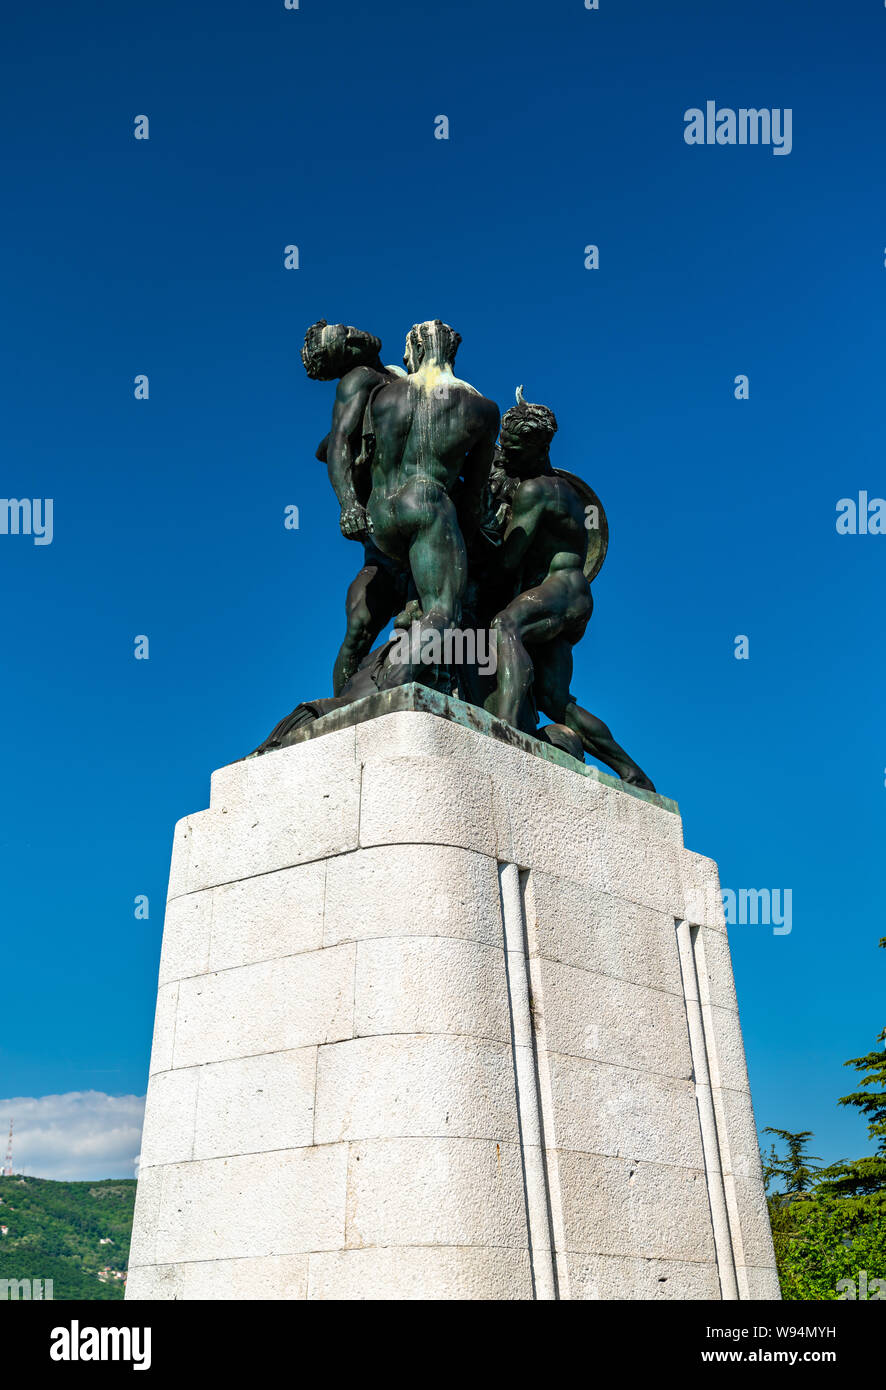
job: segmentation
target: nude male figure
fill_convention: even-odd
[[[470,532],[479,522],[483,491],[489,474],[499,422],[498,406],[453,374],[453,364],[461,336],[438,319],[413,326],[407,338],[405,358],[408,376],[373,388],[365,411],[363,458],[369,467],[371,484],[365,511],[373,542],[392,561],[409,569],[416,592],[420,615],[414,648],[415,659],[390,665],[381,679],[382,689],[416,680],[430,684],[429,668],[418,660],[422,633],[458,627],[468,576],[467,555],[463,530]],[[460,478],[458,509],[451,493]]]
[[[579,706],[570,691],[573,668],[573,647],[583,636],[593,609],[590,584],[584,572],[588,541],[584,503],[575,488],[550,466],[549,446],[558,425],[547,407],[525,403],[518,392],[518,405],[507,411],[502,422],[499,464],[509,475],[521,479],[514,495],[498,561],[499,569],[512,580],[517,595],[497,615],[491,625],[498,634],[498,684],[485,707],[514,726],[535,733],[536,721],[532,700],[551,719],[577,733],[585,750],[617,773],[627,783],[653,791],[655,787],[642,770],[615,741],[607,725]]]
[[[354,327],[320,320],[308,329],[301,355],[307,374],[315,380],[339,380],[333,409],[332,428],[317,450],[316,457],[327,465],[328,475],[341,507],[340,528],[345,538],[363,541],[364,564],[348,588],[346,599],[346,632],[333,668],[333,693],[337,697],[357,670],[386,623],[404,606],[410,591],[407,570],[378,549],[367,532],[365,506],[369,485],[368,470],[359,470],[355,465],[362,446],[362,425],[366,405],[373,388],[406,375],[402,368],[383,365],[380,358],[381,342],[377,337]]]

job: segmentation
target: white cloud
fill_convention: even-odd
[[[16,1173],[61,1180],[99,1180],[107,1177],[134,1177],[140,1147],[145,1099],[134,1095],[114,1096],[98,1091],[84,1091],[56,1095],[0,1099],[0,1162],[5,1163],[5,1143],[10,1119],[14,1119],[13,1168]]]

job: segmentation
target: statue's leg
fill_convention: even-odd
[[[423,614],[422,625],[439,629],[458,626],[461,619],[461,602],[466,588],[468,571],[466,549],[453,503],[444,490],[435,485],[431,488],[425,483],[417,486],[424,495],[418,504],[421,520],[414,533],[409,551],[409,564]]]
[[[645,791],[656,791],[650,779],[615,739],[605,723],[573,701],[566,704],[565,724],[567,728],[574,728],[592,758],[596,758],[633,787],[643,787]]]
[[[367,564],[362,568],[349,587],[346,600],[346,633],[335,662],[333,674],[333,689],[335,696],[340,695],[348,680],[353,676],[387,621],[391,618],[399,605],[399,591],[394,575],[381,564]]]
[[[526,703],[535,675],[535,662],[563,627],[568,609],[567,596],[560,581],[550,577],[540,585],[518,596],[492,621],[492,629],[497,637],[497,688],[486,704],[487,710],[514,726],[531,733],[535,728],[535,719],[530,720],[531,728],[527,728],[528,709]]]
[[[566,706],[563,722],[578,733],[587,752],[613,770],[626,783],[654,792],[655,788],[651,780],[616,741],[608,727],[599,719],[570,699]]]
[[[452,501],[442,487],[426,479],[417,479],[404,488],[398,499],[398,519],[401,529],[408,531],[410,537],[408,560],[422,615],[412,646],[417,655],[420,651],[422,634],[432,630],[442,634],[459,626],[461,618],[461,603],[467,584],[467,553]],[[391,664],[384,681],[385,687],[401,685],[413,681],[432,685],[435,680],[433,668],[420,660]]]
[[[533,681],[534,667],[523,641],[519,620],[511,610],[515,605],[511,605],[493,620],[492,630],[496,644],[497,668],[497,682],[495,690],[486,702],[486,709],[515,728],[524,728],[527,723],[525,701]]]
[[[555,722],[564,724],[578,734],[587,753],[613,770],[623,781],[651,791],[656,790],[649,778],[614,739],[610,730],[601,720],[577,704],[570,691],[573,669],[572,643],[564,636],[544,648],[537,656],[535,688],[539,708]]]

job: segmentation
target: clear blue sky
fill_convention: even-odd
[[[884,835],[883,614],[886,537],[836,534],[837,499],[885,492],[882,340],[886,195],[883,176],[886,10],[880,3],[603,0],[597,13],[574,1],[485,0],[436,6],[307,0],[293,13],[280,0],[62,4],[12,7],[4,18],[2,280],[3,493],[54,499],[54,543],[2,536],[4,790],[0,828],[5,939],[0,1094],[31,1096],[75,1090],[144,1093],[172,824],[207,803],[209,771],[251,749],[299,699],[326,692],[356,548],[338,536],[335,500],[313,450],[327,428],[332,388],[306,380],[298,355],[305,326],[320,316],[371,328],[393,362],[413,321],[439,315],[463,333],[459,372],[506,407],[517,383],[559,415],[554,461],[587,477],[604,500],[613,535],[589,636],[577,657],[576,689],[682,808],[688,846],[719,860],[724,886],[792,889],[793,933],[737,925],[731,937],[758,1124],[813,1129],[825,1159],[867,1151],[864,1123],[834,1104],[853,1082],[841,1061],[871,1048],[884,1019]],[[682,113],[705,104],[793,109],[793,149],[686,146]],[[285,244],[299,244],[301,269],[283,270]],[[149,374],[150,401],[133,400],[136,374]],[[133,660],[134,637],[150,636],[150,661]],[[600,245],[600,270],[584,270],[585,244]],[[435,115],[449,115],[450,141],[433,139]],[[150,896],[150,921],[134,920],[133,898]],[[150,116],[150,142],[132,138],[138,114]],[[750,400],[733,398],[737,373],[750,376]],[[735,635],[750,637],[750,660],[734,660]],[[283,507],[295,503],[302,528],[284,530]]]

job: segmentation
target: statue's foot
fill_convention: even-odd
[[[656,789],[651,781],[639,767],[636,766],[621,775],[621,780],[627,784],[655,793]]]
[[[538,730],[535,735],[540,740],[560,749],[574,757],[580,762],[584,762],[584,749],[579,735],[567,726],[559,723],[552,723]]]
[[[451,696],[454,690],[455,680],[453,672],[446,666],[421,663],[388,661],[375,677],[375,684],[379,691],[389,690],[413,683],[425,686],[444,695]]]

